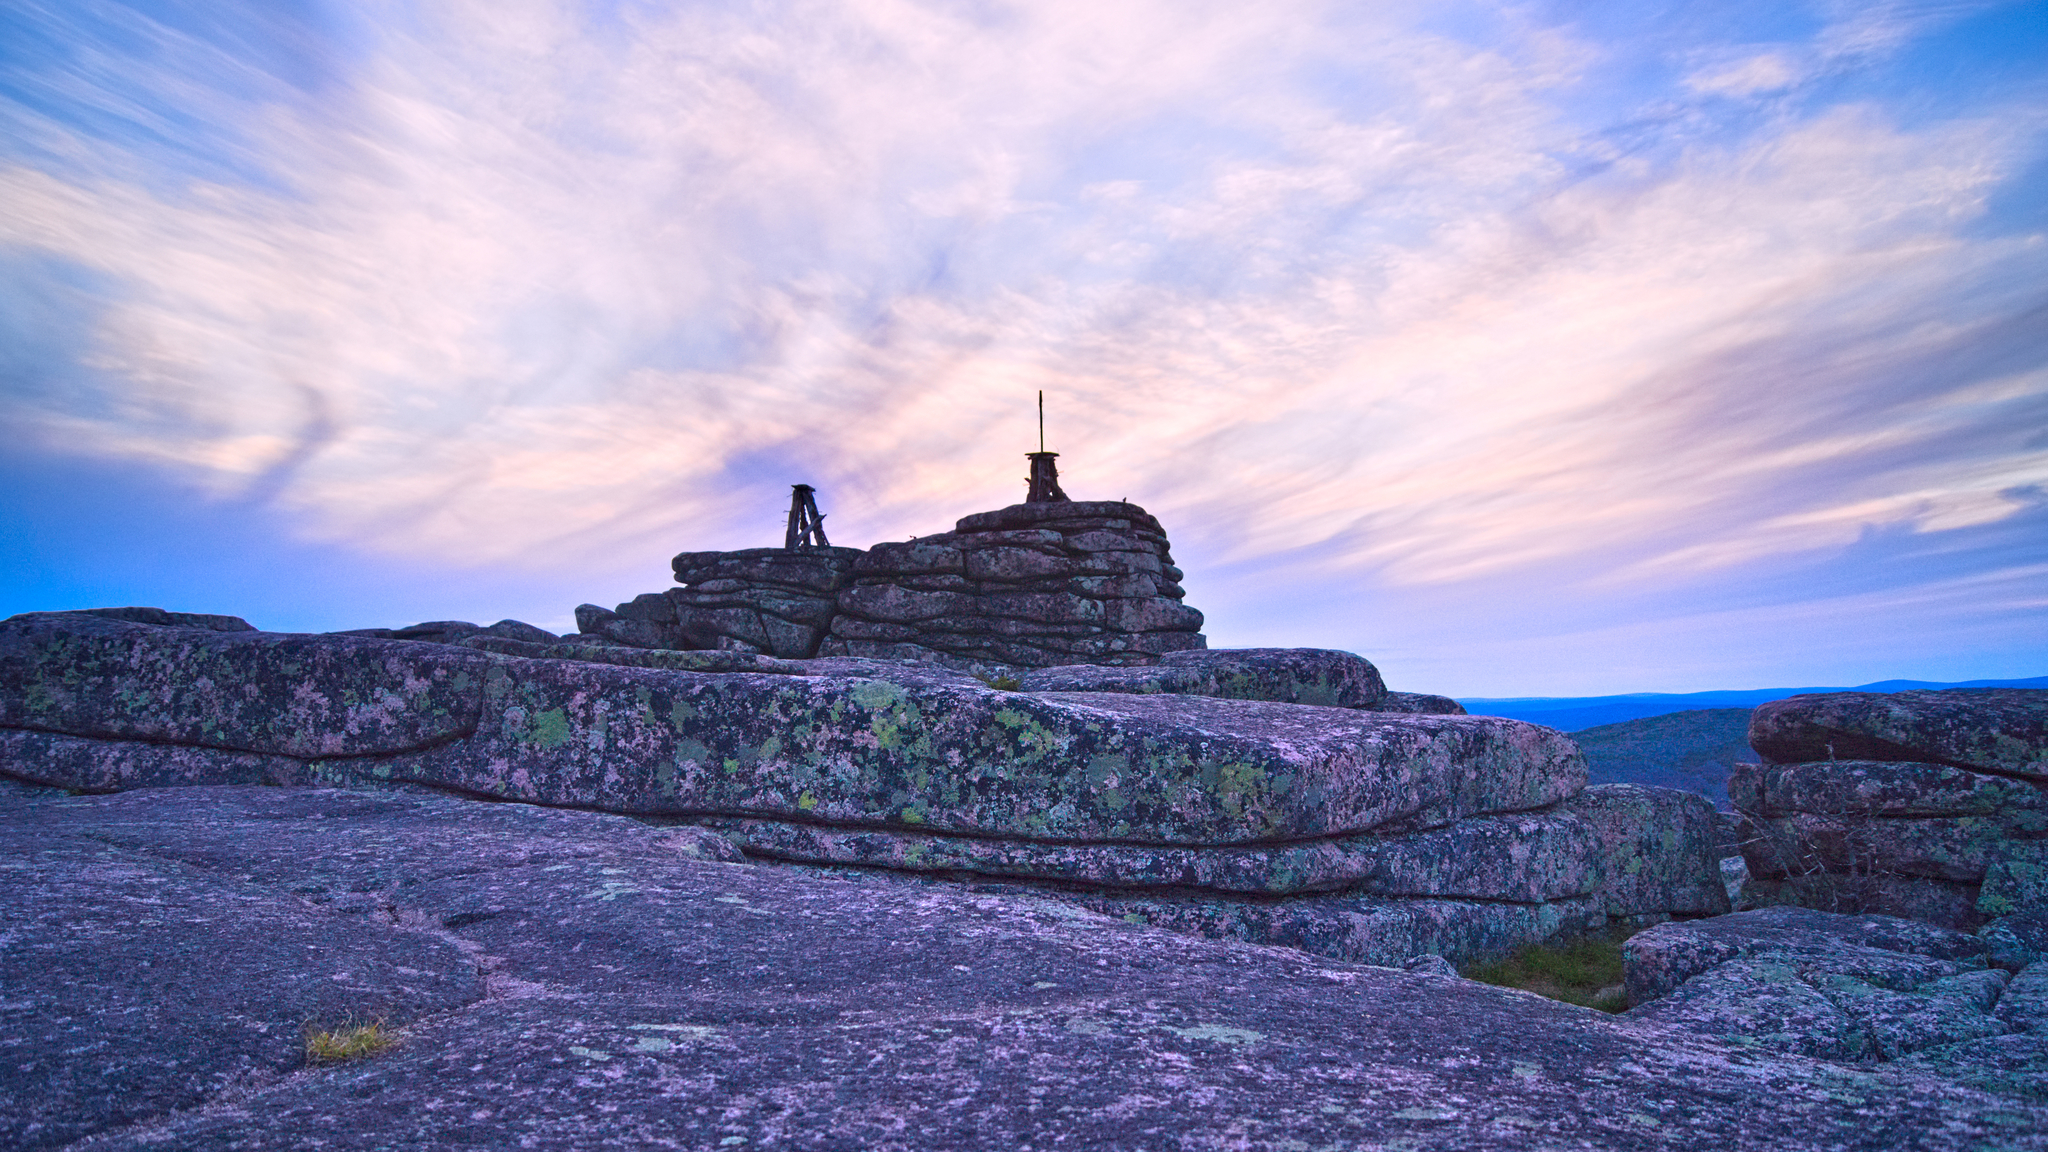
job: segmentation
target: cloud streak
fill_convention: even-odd
[[[0,238],[25,276],[54,262],[100,285],[89,343],[0,394],[9,428],[69,451],[154,462],[217,492],[272,502],[318,538],[430,560],[464,557],[541,570],[600,553],[767,543],[786,483],[818,483],[847,542],[902,537],[1017,498],[1032,391],[1046,389],[1071,493],[1143,501],[1219,573],[1270,569],[1381,590],[1461,587],[1541,572],[1593,598],[1850,546],[1874,527],[1932,534],[2010,519],[2048,479],[2048,245],[1986,214],[2043,151],[2040,91],[1989,92],[1973,116],[1916,119],[1874,97],[1815,94],[1813,75],[1880,66],[1959,11],[1898,7],[1824,13],[1805,42],[1701,41],[1669,50],[1668,81],[1590,116],[1575,95],[1639,64],[1591,29],[1509,11],[1454,35],[1399,7],[1362,14],[1340,5],[789,3],[597,10],[543,2],[375,8],[360,23],[193,32],[111,5],[81,17],[40,9],[46,40],[100,47],[50,56],[9,90]],[[289,75],[249,42],[328,45],[315,76]],[[1653,146],[1617,143],[1616,124],[1683,123]]]

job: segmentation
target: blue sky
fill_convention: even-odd
[[[1466,695],[1554,695],[2044,675],[2048,654],[2048,4],[1069,2],[172,3],[14,2],[0,23],[0,612],[126,603],[241,614],[263,628],[309,630],[509,616],[562,629],[575,607],[665,587],[673,552],[778,543],[790,482],[816,484],[835,544],[901,539],[1019,499],[1040,388],[1069,494],[1141,502],[1165,523],[1214,646],[1311,645],[1363,652],[1400,688]]]

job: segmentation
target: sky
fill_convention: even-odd
[[[574,606],[668,588],[674,552],[779,545],[791,483],[814,484],[835,545],[908,538],[1022,499],[1038,391],[1069,495],[1140,503],[1164,523],[1212,647],[1312,646],[1361,652],[1399,689],[1469,696],[1557,696],[2048,675],[2048,3],[1166,0],[542,2],[4,0],[0,36],[0,613],[126,604],[234,614],[281,632],[508,618],[572,630]]]

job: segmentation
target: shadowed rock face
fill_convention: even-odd
[[[1813,694],[1762,705],[1751,718],[1750,739],[1766,764],[1738,766],[1730,778],[1730,796],[1749,822],[1742,851],[1752,877],[1751,902],[1780,902],[1837,911],[1897,914],[1965,930],[2048,907],[2048,720],[2048,691],[1966,689],[1929,692]]]
[[[9,928],[1,1143],[18,1148],[57,1148],[92,1134],[107,1149],[754,1147],[915,1149],[977,1147],[1851,1148],[2042,1148],[2048,1110],[2024,1098],[1961,1088],[1928,1070],[1847,1068],[1664,1026],[1624,1021],[1490,986],[1146,929],[1043,896],[722,861],[718,840],[696,830],[650,828],[620,817],[406,794],[193,787],[102,797],[47,797],[0,788],[0,912]],[[358,1062],[301,1070],[300,1027],[382,1015],[401,1034],[396,1048]]]

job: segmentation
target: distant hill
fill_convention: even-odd
[[[1747,741],[1750,708],[1720,708],[1681,711],[1584,729],[1573,733],[1588,761],[1592,783],[1629,783],[1681,789],[1705,795],[1721,808],[1729,807],[1727,784],[1732,765],[1757,760]]]
[[[1566,731],[1679,712],[1703,710],[1750,709],[1762,703],[1804,693],[1848,691],[1892,692],[1919,689],[1942,689],[1972,687],[2008,687],[2048,689],[2048,676],[2025,679],[1981,680],[1953,683],[1889,680],[1852,687],[1811,687],[1701,692],[1685,694],[1644,693],[1583,698],[1460,698],[1459,702],[1472,714],[1502,716],[1536,723]]]

